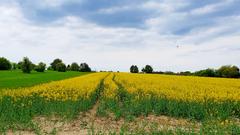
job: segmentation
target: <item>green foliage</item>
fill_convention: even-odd
[[[213,69],[208,69],[210,68],[207,69],[198,71],[193,74],[197,76],[211,77],[217,77],[218,76],[216,71]]]
[[[56,70],[59,72],[66,72],[67,67],[66,66],[64,63],[58,63],[56,66]]]
[[[237,66],[225,65],[227,66],[223,66],[218,69],[219,70],[209,69],[209,68],[207,69],[198,71],[193,74],[197,76],[212,77],[219,77],[232,78],[236,78],[240,77],[239,68]]]
[[[47,69],[48,70],[53,71],[53,70],[52,66],[48,66]]]
[[[25,73],[31,73],[31,71],[33,67],[31,66],[33,66],[31,61],[28,59],[30,58],[24,57],[22,63],[22,68],[21,68],[24,74]]]
[[[79,71],[82,72],[91,72],[91,69],[87,63],[81,63],[80,66]]]
[[[22,69],[22,61],[21,61],[17,63],[17,67],[18,69]]]
[[[12,66],[10,62],[10,61],[3,57],[0,57],[0,70],[10,70]]]
[[[71,71],[71,67],[68,63],[67,68],[68,69],[66,70]]]
[[[189,71],[184,71],[186,72],[180,72],[179,75],[183,75],[188,76],[193,74]]]
[[[152,73],[153,72],[153,68],[149,65],[146,65],[142,70],[142,72],[147,73]]]
[[[18,69],[18,67],[17,63],[12,63],[12,69],[14,70]]]
[[[56,71],[57,69],[57,65],[58,63],[62,63],[62,60],[58,58],[56,59],[50,64],[52,68],[52,69]]]
[[[0,122],[5,123],[8,125],[17,124],[27,123],[31,121],[33,117],[33,116],[40,115],[44,115],[49,116],[53,114],[68,118],[74,118],[79,112],[80,111],[87,111],[95,102],[94,100],[88,99],[80,99],[77,101],[47,101],[44,99],[38,96],[34,96],[32,97],[26,98],[26,97],[21,99],[17,101],[14,101],[14,99],[10,97],[5,97],[1,100],[1,104],[0,111],[1,111],[0,118]]]
[[[225,66],[220,67],[217,71],[220,76],[223,77],[232,78],[236,78],[240,76],[239,70],[240,69],[236,66],[227,65]]]
[[[79,71],[80,66],[75,62],[71,64],[70,69],[72,71]]]
[[[138,73],[139,71],[137,66],[136,65],[132,65],[130,68],[130,72],[133,73]]]
[[[44,72],[46,68],[46,64],[42,62],[41,62],[35,67],[35,71],[40,72]]]

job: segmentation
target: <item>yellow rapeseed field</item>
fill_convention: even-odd
[[[211,78],[198,77],[190,76],[181,76],[165,75],[143,74],[116,73],[115,79],[118,83],[122,84],[125,89],[130,93],[134,94],[141,93],[146,96],[153,94],[160,97],[164,96],[166,98],[179,100],[186,101],[198,101],[205,102],[203,101],[211,100],[219,102],[228,100],[233,101],[240,101],[240,80],[238,79]]]
[[[95,74],[91,74],[87,75],[64,80],[60,81],[52,82],[45,84],[38,85],[31,87],[22,88],[14,89],[10,89],[2,90],[0,97],[7,96],[13,97],[15,101],[21,98],[34,96],[35,95],[42,97],[47,100],[58,100],[62,101],[71,100],[75,101],[80,98],[79,97],[83,98],[87,98],[96,90],[99,85],[101,81],[108,73],[93,73]]]

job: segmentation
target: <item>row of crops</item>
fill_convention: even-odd
[[[240,80],[234,79],[203,78],[197,77],[186,77],[178,76],[156,75],[140,74],[118,73],[96,73],[61,81],[52,82],[45,84],[24,88],[0,90],[0,122],[10,123],[23,122],[29,122],[34,116],[43,115],[50,115],[54,114],[61,115],[65,117],[73,117],[79,114],[79,112],[89,110],[98,100],[100,104],[99,104],[97,112],[99,115],[106,116],[109,112],[113,113],[116,118],[124,117],[125,118],[131,118],[142,115],[154,114],[188,118],[198,120],[202,120],[214,117],[215,118],[226,119],[230,117],[235,117],[240,118]]]
[[[55,114],[63,116],[69,118],[76,116],[80,111],[86,111],[92,107],[95,103],[98,97],[101,87],[103,80],[107,75],[109,73],[98,73],[94,74],[91,74],[70,79],[63,80],[35,86],[31,87],[22,88],[14,89],[6,89],[0,91],[0,123],[3,122],[8,124],[17,123],[26,123],[30,121],[34,116],[43,115],[50,115]]]
[[[117,73],[111,76],[112,81],[107,81],[109,86],[115,89],[117,84],[118,89],[115,93],[115,98],[112,99],[113,95],[109,96],[105,96],[104,103],[105,109],[110,108],[111,111],[115,112],[116,116],[120,116],[127,117],[131,116],[148,115],[149,113],[153,113],[157,115],[165,115],[177,117],[182,117],[200,120],[208,119],[213,117],[217,118],[226,119],[230,117],[240,117],[240,80],[234,79],[205,78],[195,77],[170,76],[166,75],[157,75],[135,74],[121,73]]]

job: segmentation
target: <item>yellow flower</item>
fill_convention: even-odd
[[[138,94],[139,90],[143,92],[146,97],[152,94],[159,97],[164,96],[170,99],[180,100],[187,101],[195,101],[204,102],[210,100],[217,102],[227,101],[225,100],[236,102],[236,103],[240,101],[240,79],[212,78],[208,78],[189,76],[179,76],[167,75],[145,74],[141,74],[119,73],[115,73],[115,80],[119,83],[130,93]]]

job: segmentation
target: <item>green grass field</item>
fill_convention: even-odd
[[[75,72],[71,71],[65,72],[47,71],[43,73],[33,71],[31,74],[25,74],[20,70],[16,70],[12,71],[0,71],[0,89],[9,88],[25,87],[32,86],[37,84],[46,83],[52,81],[60,80],[64,79],[78,76],[88,74],[88,73],[79,72]]]

